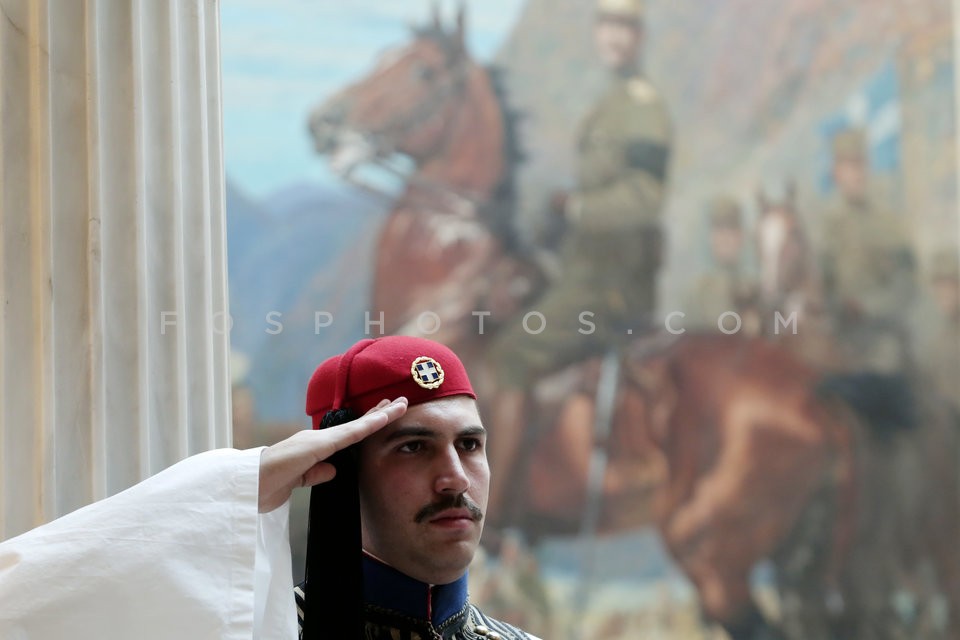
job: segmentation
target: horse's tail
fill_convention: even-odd
[[[884,443],[902,433],[916,429],[920,423],[918,401],[914,394],[914,389],[905,376],[898,374],[884,374],[871,372],[824,374],[813,390],[819,400],[838,403],[846,409],[845,413],[861,425],[860,429],[852,428],[850,420],[826,420],[825,424],[834,447],[835,457],[832,471],[835,485],[835,518],[831,537],[832,543],[826,567],[826,583],[830,589],[829,599],[839,592],[841,579],[849,549],[856,543],[860,505],[859,499],[863,486],[861,462],[856,452],[859,431],[866,439]]]
[[[854,545],[857,532],[857,524],[859,517],[860,466],[856,451],[857,434],[847,420],[824,419],[822,423],[832,444],[833,458],[831,469],[834,485],[834,517],[831,538],[831,544],[828,554],[825,575],[825,583],[829,589],[827,602],[835,602],[833,595],[840,593],[841,577],[849,551]],[[833,393],[824,389],[821,393]]]
[[[852,373],[826,374],[817,384],[815,392],[819,398],[830,400],[839,400],[848,406],[863,423],[868,433],[885,441],[900,432],[912,430],[919,425],[919,406],[912,387],[907,378],[900,374],[889,374],[870,372],[856,372]]]

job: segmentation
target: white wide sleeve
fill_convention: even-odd
[[[292,594],[286,506],[266,515],[258,515],[259,448],[245,451],[217,450],[193,456],[125,491],[0,544],[0,639],[5,640],[130,640],[295,640],[296,616]]]

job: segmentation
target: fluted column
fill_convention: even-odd
[[[952,28],[954,51],[953,67],[954,75],[954,88],[953,92],[954,104],[954,113],[960,113],[960,0],[952,0],[952,14],[953,30]],[[960,125],[954,123],[955,138],[954,142],[955,152],[954,169],[956,176],[957,189],[960,193]],[[960,217],[960,198],[957,197],[958,217]],[[954,239],[960,244],[960,237]]]
[[[0,367],[0,539],[11,536],[122,489],[184,457],[230,442],[228,339],[224,328],[227,306],[219,60],[219,18],[216,0],[0,0]]]

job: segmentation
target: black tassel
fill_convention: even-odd
[[[328,460],[338,471],[332,481],[314,486],[311,491],[304,591],[304,611],[302,640],[340,639],[347,640],[363,638],[362,542],[361,537],[357,457],[355,448],[351,447],[336,454]],[[353,420],[357,417],[349,408],[327,411],[321,422],[320,430]]]

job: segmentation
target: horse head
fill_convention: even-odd
[[[380,230],[376,252],[371,303],[373,312],[384,312],[386,332],[418,332],[417,321],[423,311],[432,312],[445,333],[434,335],[462,348],[461,342],[477,342],[466,330],[477,321],[471,314],[485,294],[490,273],[505,254],[513,237],[514,192],[511,171],[519,158],[513,128],[516,113],[507,108],[498,74],[475,63],[467,50],[465,13],[462,4],[453,25],[445,25],[436,8],[430,22],[413,28],[410,42],[383,54],[371,73],[330,97],[310,114],[309,126],[317,151],[329,155],[332,170],[363,188],[381,191],[371,181],[351,173],[364,164],[398,175],[406,185]],[[403,170],[397,169],[397,157],[406,159]]]
[[[467,98],[467,88],[477,67],[468,54],[465,42],[465,15],[462,5],[453,28],[444,27],[435,5],[433,19],[426,26],[413,27],[413,40],[405,46],[388,50],[381,55],[374,68],[368,75],[332,96],[311,112],[309,119],[309,131],[318,152],[330,155],[333,170],[346,176],[357,166],[365,162],[388,158],[394,154],[404,154],[420,165],[438,153],[445,145],[455,113]]]
[[[762,297],[767,306],[774,307],[784,302],[805,285],[810,275],[808,267],[810,258],[809,246],[797,212],[796,201],[796,186],[792,180],[758,189],[757,198],[759,216],[756,225],[756,244],[759,261]]]

